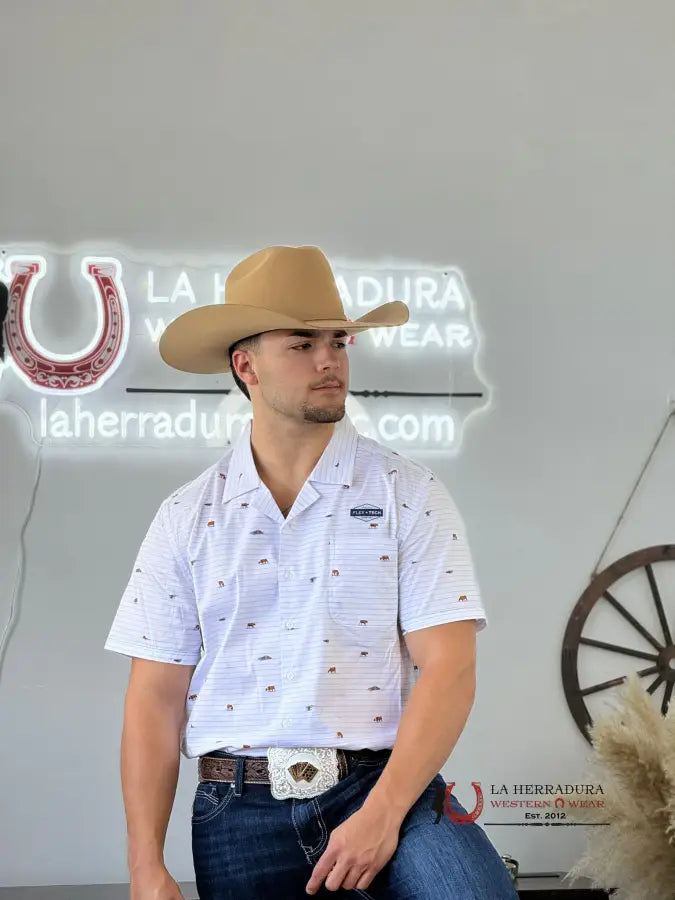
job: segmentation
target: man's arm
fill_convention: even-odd
[[[195,666],[173,664],[133,658],[125,702],[121,752],[121,774],[128,835],[128,864],[131,878],[164,867],[164,844],[177,784],[180,761],[180,734],[185,714],[186,696]]]
[[[324,881],[327,889],[336,890],[340,887],[366,889],[375,875],[392,856],[398,843],[400,827],[408,811],[446,760],[463,729],[474,698],[475,620],[461,620],[411,631],[404,636],[411,655],[422,671],[411,692],[400,720],[394,747],[385,767],[360,808],[332,832],[327,848],[316,864],[306,887],[306,893],[314,894]]]
[[[437,625],[409,632],[404,637],[411,656],[422,672],[413,687],[401,717],[392,753],[378,780],[369,793],[364,806],[381,809],[401,823],[408,811],[447,760],[464,728],[475,697],[476,625],[473,619]]]

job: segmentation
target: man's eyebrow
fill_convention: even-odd
[[[289,338],[296,337],[315,337],[321,333],[321,330],[297,330],[286,336]],[[347,336],[347,332],[343,330],[339,331],[334,331],[333,334],[334,337],[338,337]]]

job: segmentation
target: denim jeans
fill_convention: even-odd
[[[391,751],[350,751],[347,776],[315,798],[276,800],[267,784],[243,783],[243,757],[239,757],[237,782],[200,782],[196,788],[192,813],[192,849],[199,900],[251,900],[349,897],[376,900],[511,900],[518,897],[506,867],[482,828],[476,823],[456,823],[441,809],[446,781],[438,773],[406,814],[399,832],[399,843],[392,857],[374,877],[366,889],[327,890],[324,882],[315,894],[307,895],[305,888],[314,867],[325,850],[332,830],[360,808],[383,769]],[[458,814],[467,812],[451,793],[449,803]],[[214,751],[211,756],[232,757],[224,751]]]

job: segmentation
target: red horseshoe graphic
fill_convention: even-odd
[[[484,802],[482,790],[479,783],[475,782],[471,782],[476,795],[476,803],[474,809],[470,812],[465,814],[461,814],[454,811],[450,804],[450,795],[456,782],[450,782],[446,787],[444,807],[444,811],[449,818],[453,821],[462,824],[468,824],[476,821],[480,815],[483,809]]]
[[[128,338],[128,313],[126,299],[121,281],[121,266],[117,259],[86,257],[82,260],[81,273],[92,285],[100,317],[99,323],[100,333],[93,344],[79,354],[62,354],[52,357],[47,356],[39,346],[32,332],[29,314],[31,301],[37,282],[45,275],[46,261],[41,257],[16,257],[8,261],[8,269],[12,275],[5,328],[6,344],[9,356],[27,384],[46,392],[85,392],[100,386],[116,369],[124,355]]]

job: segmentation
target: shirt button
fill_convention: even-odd
[[[282,719],[281,723],[282,727],[288,727],[292,724],[292,720],[290,719]]]
[[[285,623],[285,625],[286,629],[290,630],[291,629],[294,627],[294,623],[292,621],[288,620]]]
[[[287,672],[285,675],[286,678],[290,680],[292,680],[294,677],[294,673],[292,672]]]

